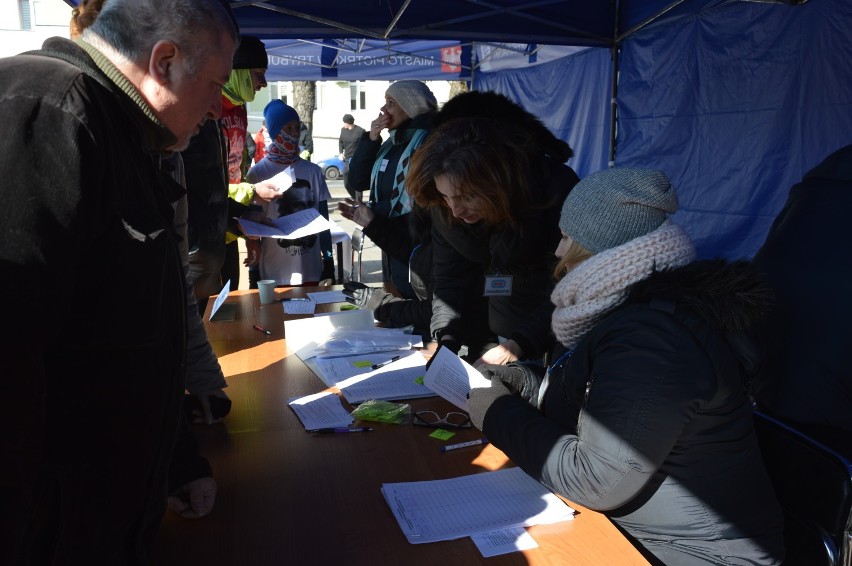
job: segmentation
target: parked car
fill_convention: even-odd
[[[337,154],[317,162],[321,169],[324,175],[326,180],[336,180],[342,177],[344,164]]]

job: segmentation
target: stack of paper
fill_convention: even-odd
[[[382,492],[408,541],[414,544],[456,539],[482,532],[541,524],[548,524],[573,519],[574,510],[518,467],[443,480],[383,484]]]

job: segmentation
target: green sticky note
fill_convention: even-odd
[[[370,361],[364,360],[360,361],[357,361],[353,362],[353,365],[358,368],[369,367],[370,367],[374,364]]]
[[[419,376],[415,379],[415,383],[419,384],[420,385],[424,385],[424,378],[423,376]]]
[[[454,436],[456,433],[452,432],[442,429],[436,429],[432,434],[431,432],[430,437],[436,438],[442,440],[447,440]]]

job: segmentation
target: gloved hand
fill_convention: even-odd
[[[483,375],[493,382],[498,381],[502,382],[511,393],[518,395],[530,403],[534,407],[538,406],[538,396],[544,369],[539,367],[526,364],[511,363],[506,365],[483,364],[477,368]],[[535,370],[541,370],[541,375]]]
[[[333,258],[324,258],[323,261],[323,269],[319,280],[331,279],[333,282],[335,279],[335,266]]]
[[[468,410],[471,422],[478,430],[483,430],[483,424],[486,413],[491,406],[498,398],[513,394],[498,380],[493,380],[490,387],[477,387],[470,390],[468,402]]]
[[[390,294],[385,291],[381,288],[368,286],[359,282],[349,281],[344,283],[344,288],[343,293],[347,298],[348,302],[361,308],[365,308],[373,311],[381,305]]]
[[[348,281],[344,283],[343,294],[347,297],[347,301],[352,304],[361,308],[365,307],[373,292],[377,288],[370,287],[360,282]]]

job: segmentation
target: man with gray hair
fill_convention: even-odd
[[[0,211],[0,291],[9,297],[10,321],[17,331],[0,346],[0,396],[10,400],[0,419],[6,431],[0,446],[6,464],[0,470],[0,564],[68,563],[143,564],[170,494],[186,501],[183,516],[202,516],[210,512],[217,492],[208,462],[199,456],[180,419],[187,356],[184,279],[171,204],[184,190],[171,178],[163,160],[170,152],[184,148],[205,120],[220,117],[222,84],[227,81],[239,32],[232,13],[223,0],[108,0],[95,21],[76,42],[51,37],[41,50],[0,60],[0,114],[7,142],[24,151],[0,154],[0,175],[27,183],[26,198],[13,198],[11,183],[2,188],[9,206]]]

